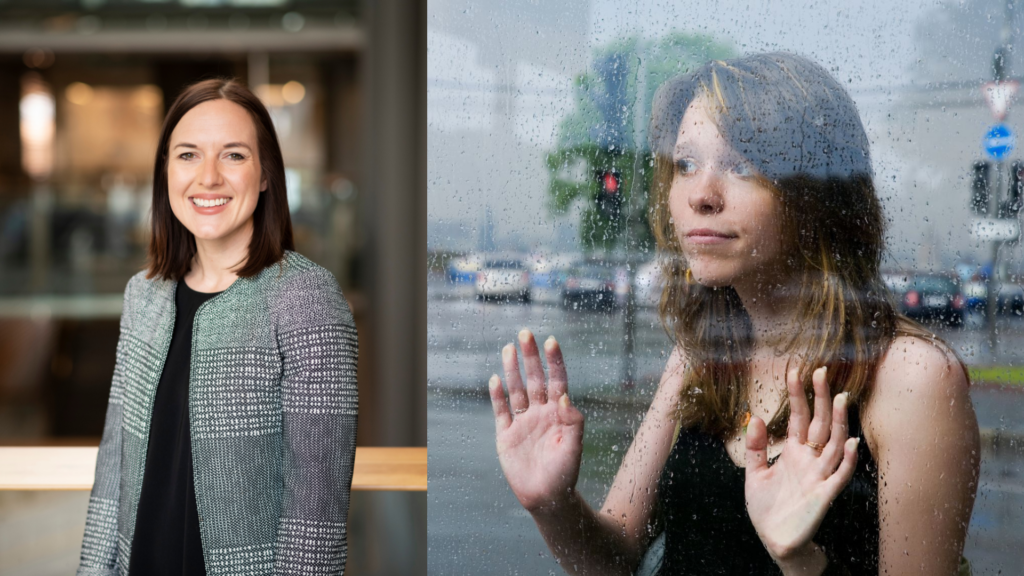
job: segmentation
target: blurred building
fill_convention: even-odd
[[[98,444],[113,369],[122,294],[127,280],[143,267],[148,239],[153,164],[160,127],[167,107],[187,84],[208,77],[235,76],[253,88],[271,111],[282,147],[297,250],[334,273],[354,310],[360,334],[360,445],[426,445],[425,264],[425,0],[8,0],[0,4],[0,444]],[[412,574],[426,567],[426,495],[359,493],[352,500],[349,574]],[[26,499],[0,493],[0,541]],[[19,565],[16,574],[47,574],[50,569]],[[10,558],[0,542],[0,575],[15,569],[2,558]],[[49,554],[69,554],[77,559],[77,542]],[[61,564],[52,573],[67,573]]]

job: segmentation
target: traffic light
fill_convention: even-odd
[[[990,185],[990,174],[991,164],[986,161],[979,161],[974,163],[972,168],[973,174],[971,186],[972,188],[971,207],[974,213],[981,215],[987,215],[989,211]]]
[[[621,187],[622,182],[620,173],[615,171],[599,170],[596,175],[598,185],[597,206],[600,212],[607,218],[614,221],[618,219],[620,215],[623,202],[623,197]]]
[[[1007,194],[1007,198],[1002,207],[1002,216],[1009,218],[1016,218],[1022,206],[1022,198],[1024,190],[1024,162],[1020,161],[1015,161],[1011,164],[1010,173],[1009,186]]]

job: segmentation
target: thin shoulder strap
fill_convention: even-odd
[[[862,436],[862,428],[860,419],[859,406],[858,404],[853,404],[848,407],[848,426],[849,428],[848,437],[852,438]]]

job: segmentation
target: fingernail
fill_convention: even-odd
[[[544,346],[546,350],[550,350],[554,348],[556,341],[553,335],[550,335],[545,341]]]
[[[562,395],[559,399],[559,404],[563,407],[568,407],[569,405],[569,400],[568,395],[567,393]]]
[[[490,389],[493,390],[500,386],[500,381],[499,377],[494,373],[490,378],[488,384]]]
[[[510,360],[514,349],[514,347],[511,343],[502,348],[502,356],[504,360]]]
[[[524,328],[518,333],[518,337],[520,341],[524,342],[529,340],[532,336],[532,335],[529,329]]]

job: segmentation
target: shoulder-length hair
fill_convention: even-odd
[[[779,353],[800,358],[800,376],[810,399],[812,370],[827,365],[831,393],[849,392],[854,403],[866,402],[879,363],[897,334],[914,335],[936,342],[934,335],[896,311],[892,296],[880,276],[885,220],[873,181],[868,140],[854,103],[841,85],[816,63],[789,53],[768,53],[731,60],[709,62],[692,73],[669,80],[655,94],[650,135],[655,168],[650,204],[650,220],[657,243],[667,257],[663,268],[666,280],[659,308],[662,325],[687,356],[680,410],[681,425],[719,436],[735,432],[748,410],[746,402],[754,340],[750,318],[733,287],[707,287],[692,281],[670,216],[668,198],[675,170],[672,155],[684,111],[698,96],[708,99],[716,126],[724,139],[756,168],[758,181],[780,199],[784,248],[798,281],[795,318],[800,327],[778,347]],[[770,435],[783,437],[790,409],[786,399],[768,424]]]
[[[162,128],[154,166],[152,209],[152,233],[148,249],[147,278],[158,278],[177,281],[187,275],[197,249],[194,236],[173,214],[169,200],[167,167],[171,134],[183,116],[195,106],[211,100],[224,99],[243,107],[252,118],[257,138],[257,152],[261,168],[261,182],[264,178],[268,184],[266,191],[261,192],[253,216],[253,230],[246,259],[235,266],[242,266],[234,272],[240,277],[252,277],[268,266],[281,261],[285,250],[294,250],[292,227],[287,202],[284,166],[281,150],[270,115],[260,100],[244,85],[236,79],[208,79],[190,85],[174,100],[167,113]]]

